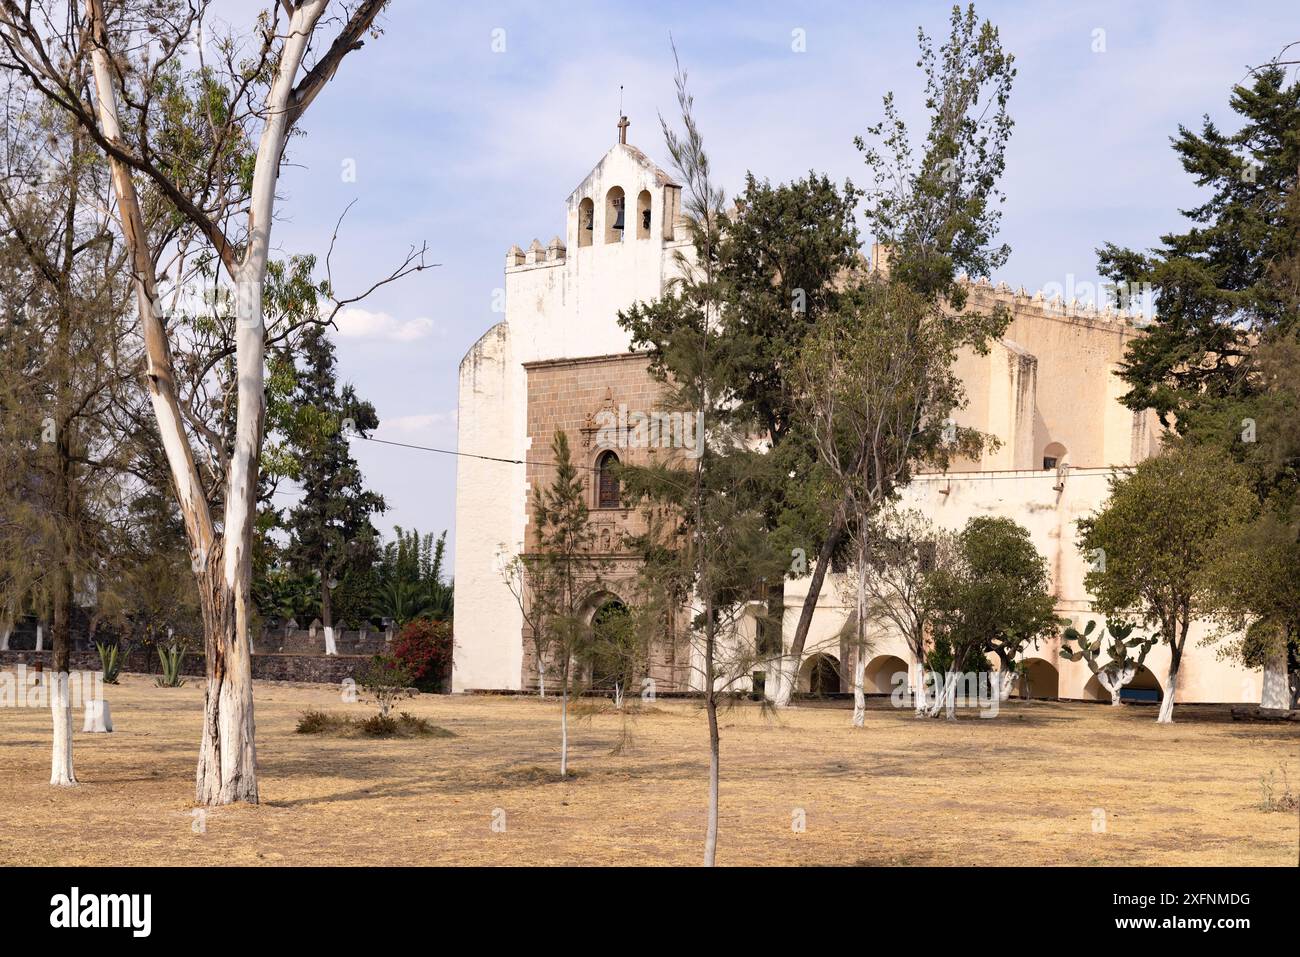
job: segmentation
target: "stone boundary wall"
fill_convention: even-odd
[[[345,655],[253,654],[252,671],[254,679],[307,683],[338,684],[348,678],[359,679],[361,671],[370,659],[365,655]],[[53,667],[53,651],[9,650],[0,652],[0,670],[23,664],[30,669],[39,661],[47,671]],[[153,650],[137,649],[129,654],[121,670],[126,673],[143,674],[161,674],[161,665]],[[69,656],[72,670],[100,672],[101,664],[97,651],[72,651]],[[201,678],[204,674],[203,655],[191,653],[183,660],[181,671],[188,678]]]
[[[253,639],[254,654],[325,655],[325,641],[323,628],[264,628]],[[356,628],[336,629],[336,646],[339,656],[367,656],[388,652],[397,636],[395,629]],[[10,637],[9,650],[34,650],[36,642],[35,623],[29,619],[16,623]],[[82,622],[82,627],[73,629],[71,639],[73,652],[89,652],[93,657],[97,654],[94,642]],[[51,634],[47,623],[43,637],[44,651],[49,651],[51,646]]]

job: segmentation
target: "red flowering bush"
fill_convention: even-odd
[[[422,691],[445,692],[450,678],[453,648],[452,625],[450,621],[433,621],[425,619],[416,619],[407,623],[402,629],[393,645],[392,654],[409,672],[414,686]]]

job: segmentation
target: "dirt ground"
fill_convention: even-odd
[[[625,719],[610,713],[593,714],[571,724],[573,780],[558,782],[559,704],[530,698],[419,696],[402,707],[456,733],[456,737],[384,741],[310,737],[294,733],[297,715],[309,708],[366,714],[368,705],[342,703],[337,688],[259,682],[255,692],[261,804],[196,811],[191,804],[202,695],[201,681],[176,689],[157,688],[147,676],[126,676],[108,691],[116,732],[75,735],[76,789],[49,788],[49,712],[0,708],[0,864],[353,865],[486,864],[696,864],[701,858],[707,791],[707,734],[704,714],[694,702],[664,701],[626,724],[632,739],[620,750]],[[1272,771],[1276,795],[1286,768],[1292,792],[1300,791],[1300,727],[1228,722],[1224,713],[1180,707],[1173,726],[1156,726],[1153,708],[1014,701],[994,720],[924,721],[874,700],[865,729],[853,729],[844,706],[800,706],[773,718],[749,703],[723,714],[720,864],[988,864],[1295,865],[1300,857],[1299,815],[1261,810],[1261,783]]]

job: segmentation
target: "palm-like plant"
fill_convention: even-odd
[[[419,617],[429,617],[432,604],[428,591],[421,583],[398,579],[393,579],[381,583],[372,609],[372,614],[381,618],[389,619],[399,626]]]

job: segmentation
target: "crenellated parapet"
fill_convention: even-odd
[[[1053,290],[1047,295],[1042,289],[1031,294],[1023,286],[1014,290],[1005,282],[994,284],[987,278],[972,280],[963,273],[957,278],[967,291],[973,308],[991,308],[996,305],[1003,306],[1017,316],[1087,324],[1112,331],[1127,330],[1138,332],[1150,324],[1152,317],[1134,308],[1121,308],[1111,301],[1099,307],[1093,302],[1086,302],[1075,296],[1067,300],[1057,291]],[[1151,304],[1145,297],[1140,301],[1134,296],[1134,305]],[[1087,290],[1094,290],[1093,284],[1086,284]]]

